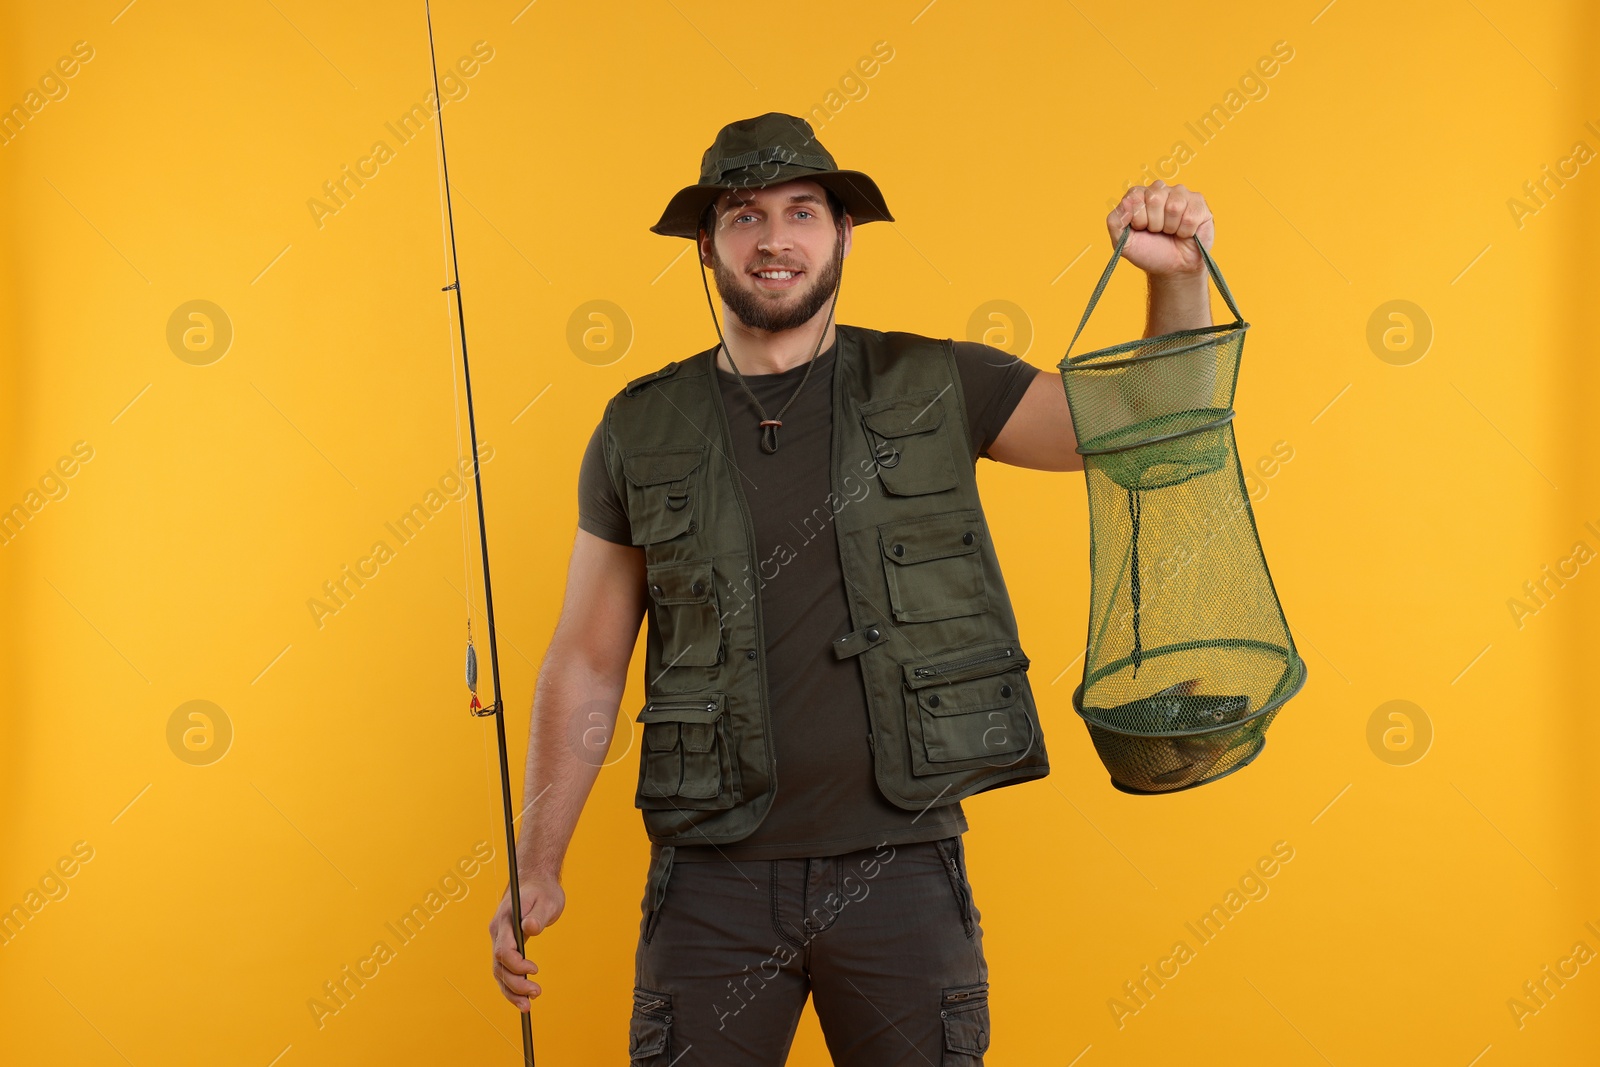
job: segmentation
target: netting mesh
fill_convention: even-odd
[[[1073,702],[1116,786],[1130,792],[1168,792],[1209,782],[1254,759],[1278,710],[1306,679],[1262,554],[1233,436],[1233,396],[1247,324],[1242,321],[1217,267],[1196,238],[1209,271],[1236,318],[1233,324],[1176,332],[1061,360],[1061,370],[1084,464],[1089,497],[1091,585],[1090,618],[1083,680]],[[1079,324],[1080,334],[1127,240],[1126,230]]]

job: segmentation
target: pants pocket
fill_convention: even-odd
[[[666,896],[674,860],[675,846],[661,846],[650,862],[644,899],[642,907],[641,938],[647,945],[654,934]]]
[[[984,1054],[989,1046],[990,1027],[987,983],[976,983],[969,985],[946,988],[941,991],[941,1011],[944,1035],[944,1049],[941,1061],[942,1067],[982,1067]]]
[[[671,995],[636,986],[634,990],[634,1003],[630,1024],[629,1047],[630,1063],[646,1067],[666,1067],[670,1062],[670,1034],[672,1023]]]
[[[976,920],[970,884],[966,875],[961,838],[957,836],[937,841],[936,846],[948,877],[966,936],[970,938],[973,934]]]

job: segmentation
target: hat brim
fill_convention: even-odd
[[[793,164],[762,168],[759,181],[723,184],[698,184],[685,187],[673,196],[659,220],[650,230],[660,235],[696,239],[701,215],[708,204],[722,192],[732,188],[762,188],[799,179],[815,181],[839,197],[855,225],[875,221],[894,221],[875,182],[866,173],[850,170],[820,170]]]

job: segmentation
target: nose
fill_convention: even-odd
[[[770,220],[764,225],[758,239],[757,246],[763,253],[771,254],[788,250],[794,248],[794,240],[786,220],[780,218]]]

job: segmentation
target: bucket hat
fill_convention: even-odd
[[[813,180],[839,197],[856,225],[874,221],[894,221],[876,183],[864,172],[838,169],[832,156],[816,138],[813,128],[803,118],[773,111],[760,116],[736,121],[723,127],[703,156],[698,182],[676,192],[651,232],[696,240],[700,218],[708,204],[724,190],[762,188],[798,179]]]

